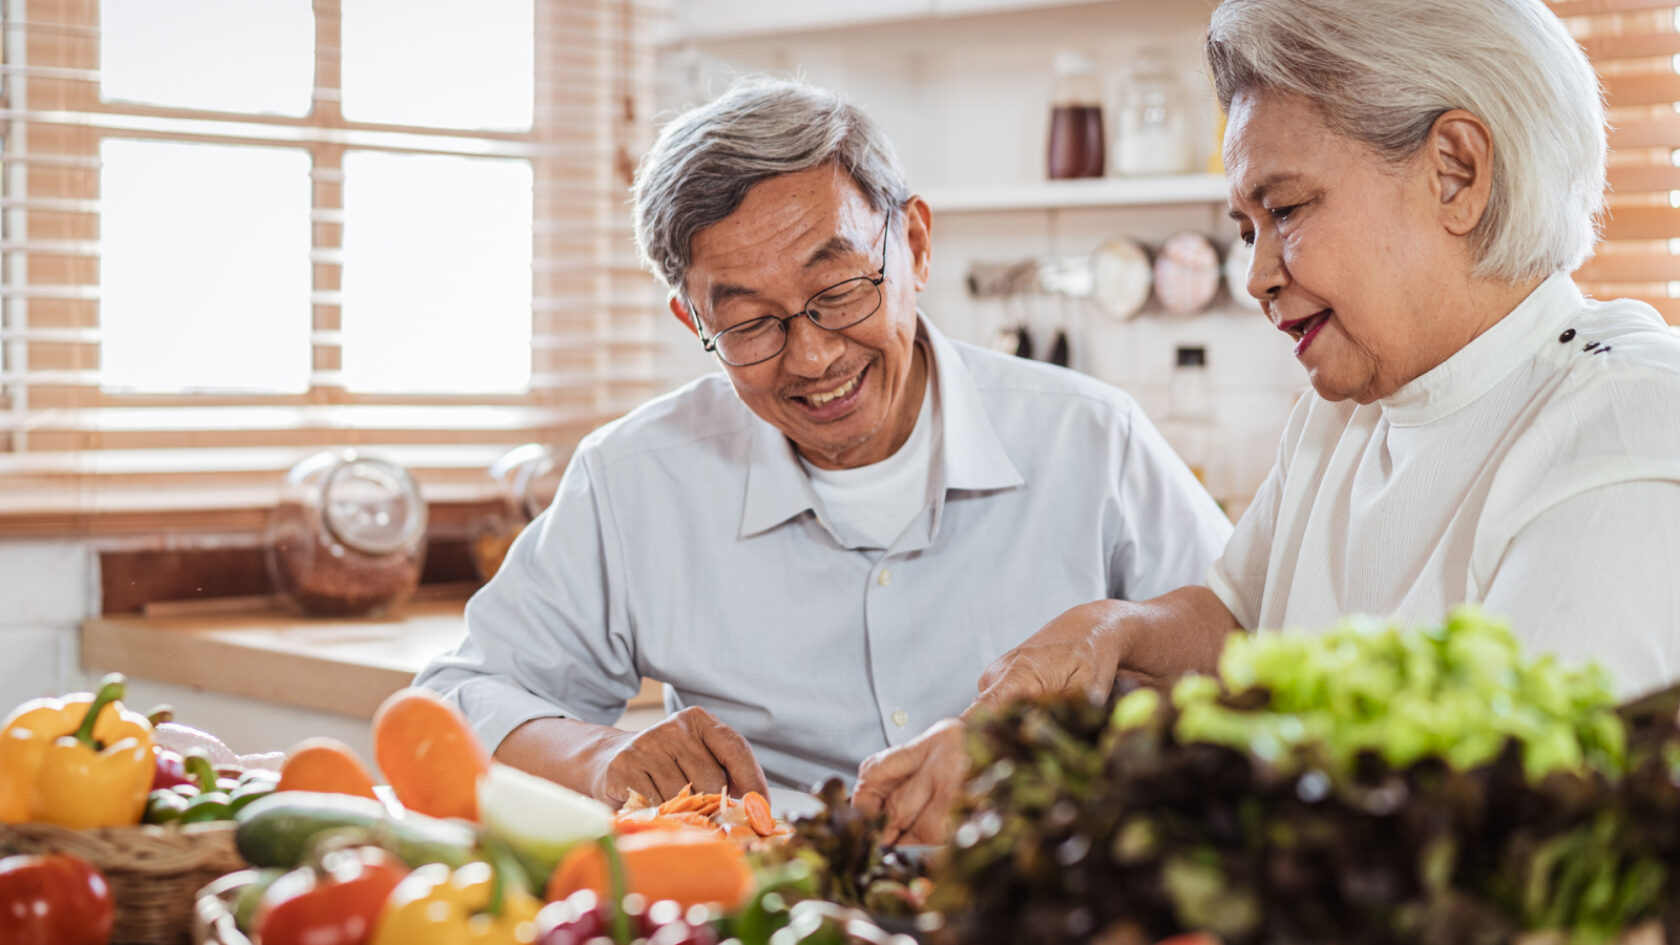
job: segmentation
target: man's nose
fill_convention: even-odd
[[[845,341],[839,332],[826,330],[816,325],[807,316],[799,315],[789,320],[786,326],[788,335],[782,359],[784,369],[799,376],[820,377],[827,373],[829,367],[839,358],[845,347]]]

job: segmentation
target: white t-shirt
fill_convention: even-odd
[[[820,468],[800,458],[818,502],[837,534],[859,548],[887,549],[927,505],[934,458],[937,403],[934,378],[929,376],[914,428],[905,443],[892,455],[876,463],[855,468],[832,470]],[[931,375],[932,357],[927,358]]]
[[[1622,696],[1653,689],[1680,677],[1680,341],[1648,306],[1632,301],[1597,302],[1584,299],[1567,275],[1556,273],[1496,325],[1440,365],[1377,403],[1329,402],[1309,393],[1297,406],[1286,429],[1277,462],[1209,576],[1209,585],[1244,627],[1323,629],[1348,612],[1390,616],[1412,623],[1436,620],[1458,602],[1478,602],[1491,613],[1506,616],[1530,653],[1551,652],[1569,661],[1596,661],[1611,671]]]

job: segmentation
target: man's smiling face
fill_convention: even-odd
[[[815,293],[848,279],[874,275],[886,257],[881,309],[855,326],[838,331],[823,330],[802,317],[789,321],[785,350],[766,361],[742,367],[724,366],[739,397],[754,413],[783,432],[807,460],[822,468],[850,468],[879,462],[898,450],[914,427],[926,382],[926,366],[916,342],[915,293],[926,283],[928,214],[925,202],[913,198],[882,233],[888,212],[874,210],[847,173],[830,164],[768,179],[753,187],[733,214],[693,237],[691,263],[680,295],[671,302],[674,315],[689,324],[684,300],[692,300],[707,337],[764,315],[787,317]]]

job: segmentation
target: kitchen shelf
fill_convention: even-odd
[[[1224,202],[1228,193],[1225,177],[1220,174],[1192,174],[1154,177],[1081,179],[1037,182],[1002,186],[934,188],[922,193],[935,213],[960,213],[1022,210],[1028,211],[1119,206],[1137,206]]]

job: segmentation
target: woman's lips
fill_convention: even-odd
[[[1326,309],[1308,316],[1279,323],[1278,328],[1298,340],[1293,354],[1299,358],[1308,348],[1318,333],[1328,322],[1332,314],[1332,310]]]

